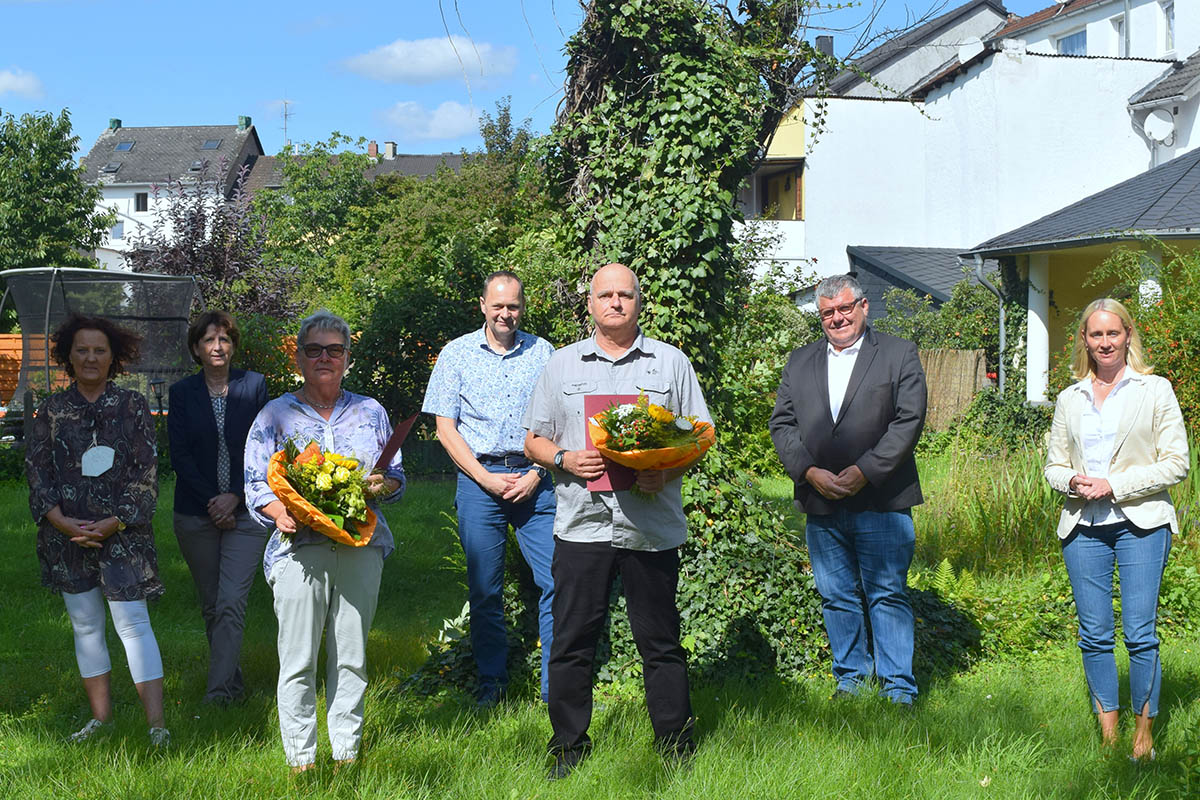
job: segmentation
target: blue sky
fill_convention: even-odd
[[[553,120],[564,80],[563,44],[583,17],[578,0],[402,0],[398,3],[344,3],[262,0],[183,2],[176,0],[0,0],[0,110],[16,114],[68,108],[85,153],[113,116],[132,126],[235,123],[239,114],[252,116],[265,150],[273,154],[284,144],[283,100],[289,101],[288,138],[295,142],[321,140],[335,130],[357,137],[396,142],[401,153],[437,153],[477,147],[477,113],[494,111],[497,99],[511,95],[514,118],[531,118],[534,131],[545,132]],[[910,0],[887,0],[878,24],[900,26],[907,15],[929,7]],[[851,27],[868,13],[860,6],[819,17],[815,25]],[[1050,0],[1008,0],[1007,9],[1024,15],[1050,4]],[[841,56],[853,39],[839,33],[834,44]],[[966,0],[951,0],[948,9]]]

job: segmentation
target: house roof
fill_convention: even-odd
[[[1146,236],[1165,238],[1200,235],[1200,147],[1168,162],[1043,217],[1029,224],[1005,233],[977,245],[969,254],[1001,255],[1078,246],[1102,240],[1125,239]]]
[[[465,159],[464,154],[446,152],[439,154],[398,154],[392,159],[382,158],[367,171],[368,178],[373,179],[381,175],[392,174],[421,177],[433,176],[443,164],[455,172],[459,171]]]
[[[997,41],[1004,38],[1011,38],[1018,33],[1022,33],[1059,18],[1093,5],[1108,1],[1106,0],[1066,0],[1066,2],[1057,3],[1027,16],[1014,19],[1007,25],[992,34],[988,41]]]
[[[212,169],[224,164],[225,174],[219,176],[228,192],[236,178],[237,171],[250,155],[261,155],[263,150],[253,124],[240,129],[236,124],[205,126],[120,127],[106,130],[100,135],[84,160],[84,180],[90,183],[101,181],[106,184],[162,184],[194,173],[191,168],[196,162],[207,161]],[[115,150],[121,143],[133,143],[128,150]],[[115,171],[105,171],[108,165],[115,165]],[[203,149],[207,141],[210,149]]]
[[[435,174],[440,166],[444,165],[458,173],[466,157],[460,153],[443,153],[441,154],[398,154],[392,159],[381,158],[364,172],[368,180],[373,180],[382,175],[395,175],[425,177]],[[280,157],[263,155],[250,158],[248,162],[251,168],[246,183],[246,190],[252,193],[265,189],[279,189],[283,187],[284,181]]]
[[[906,53],[926,43],[942,30],[982,7],[990,7],[1002,16],[1009,14],[1002,3],[997,0],[972,0],[879,45],[851,63],[858,69],[869,74]],[[831,95],[838,95],[863,82],[861,75],[851,70],[844,70],[831,80],[828,87]]]
[[[1182,62],[1176,61],[1161,75],[1129,99],[1129,105],[1146,105],[1190,94],[1195,85],[1200,79],[1200,49]]]
[[[852,265],[866,268],[890,278],[890,282],[907,285],[922,294],[927,294],[940,302],[949,300],[954,285],[967,278],[976,280],[973,274],[966,275],[956,259],[961,250],[950,248],[864,246],[847,246],[847,253]],[[990,271],[997,268],[996,262],[990,261],[985,268]]]

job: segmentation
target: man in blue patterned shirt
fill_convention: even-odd
[[[540,590],[539,625],[542,653],[541,697],[548,699],[548,662],[553,632],[551,609],[554,591],[550,568],[554,545],[553,530],[556,503],[553,486],[547,471],[524,456],[524,411],[542,370],[555,350],[547,341],[518,329],[524,310],[523,284],[513,272],[497,271],[486,278],[479,304],[485,319],[483,328],[455,339],[443,348],[431,374],[422,411],[435,415],[438,438],[459,469],[456,498],[459,535],[466,556],[469,593],[471,643],[478,671],[478,703],[485,707],[497,704],[506,689],[508,647],[503,605],[504,566],[508,527],[513,526],[520,549]]]

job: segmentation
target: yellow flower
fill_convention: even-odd
[[[329,474],[323,472],[316,477],[315,484],[318,490],[327,491],[332,488],[332,480]]]
[[[663,424],[668,424],[674,421],[675,417],[671,412],[663,407],[656,404],[650,404],[648,408],[648,412],[652,419]]]

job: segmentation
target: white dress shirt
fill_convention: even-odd
[[[852,344],[838,352],[831,343],[827,345],[829,402],[833,421],[837,421],[855,363],[861,348],[862,336]]]
[[[1080,381],[1080,387],[1090,402],[1086,404],[1080,423],[1080,431],[1086,475],[1090,477],[1108,479],[1118,426],[1123,414],[1125,402],[1124,388],[1128,386],[1129,378],[1124,375],[1113,387],[1099,410],[1095,405],[1094,387],[1091,378]],[[1094,526],[1112,524],[1128,519],[1111,496],[1088,502],[1082,512],[1079,524]]]

